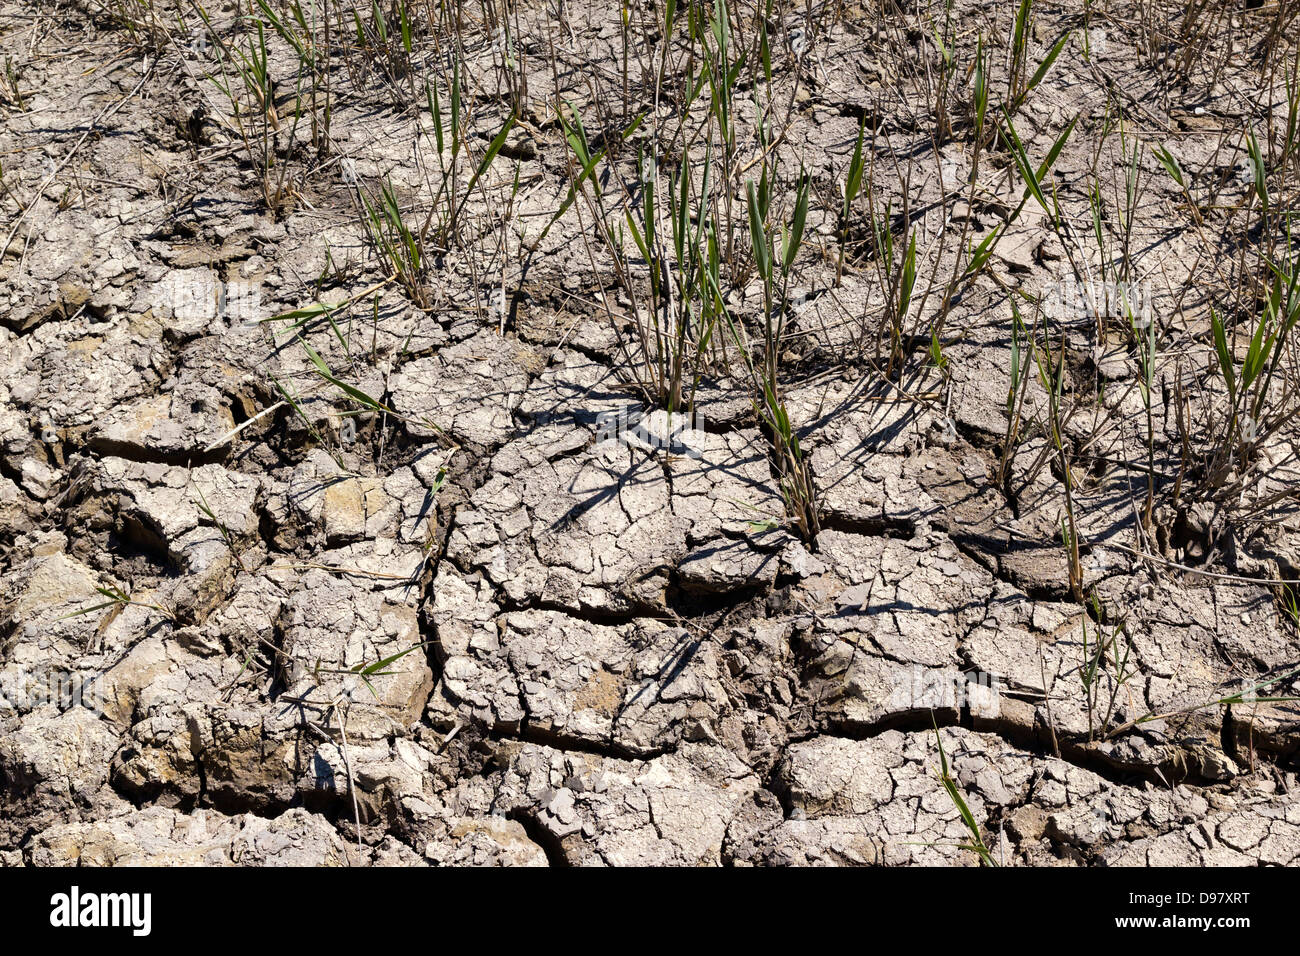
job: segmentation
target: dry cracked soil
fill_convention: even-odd
[[[1289,351],[1235,460],[1215,471],[1224,401],[1209,307],[1224,311],[1277,221],[1259,211],[1245,126],[1259,128],[1275,206],[1287,203],[1296,153],[1280,153],[1296,3],[1236,4],[1191,30],[1149,3],[1033,3],[1021,83],[1067,38],[1024,98],[1010,78],[1016,3],[682,4],[665,43],[663,3],[359,4],[266,2],[0,2],[0,640],[0,862],[11,865],[1288,865],[1300,862],[1297,578],[1300,566]],[[716,332],[686,363],[688,417],[669,414],[642,328],[681,309],[680,248],[655,276],[631,241],[651,181],[662,204],[674,180],[715,198],[710,213],[657,214],[663,248],[710,223],[722,286],[692,286]],[[1160,340],[1159,362],[1146,380],[1143,325],[1038,308],[1079,263],[1141,277]],[[764,288],[745,183],[768,192],[778,260],[806,182],[807,222],[787,280]],[[772,361],[795,456],[747,369]],[[1074,124],[1033,197],[1012,150],[1011,128],[1036,167]],[[917,243],[915,300],[891,326],[909,236]],[[972,86],[985,69],[993,80],[984,131],[972,128]],[[857,202],[845,190],[858,142],[866,169]],[[1105,235],[1091,232],[1089,183],[1098,183]],[[774,298],[784,330],[763,352]],[[248,95],[263,55],[266,98]],[[1285,274],[1290,233],[1269,254]],[[1230,345],[1246,363],[1250,327]],[[1185,190],[1160,160],[1175,154]],[[995,231],[986,262],[970,256]]]

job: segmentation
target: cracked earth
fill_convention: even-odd
[[[0,3],[0,53],[22,67],[0,131],[7,245],[0,263],[0,859],[9,865],[979,865],[970,834],[940,777],[940,749],[994,859],[1009,866],[1300,864],[1300,711],[1292,701],[1300,641],[1274,584],[1300,571],[1300,523],[1284,503],[1223,539],[1205,531],[1221,519],[1191,508],[1150,561],[1136,527],[1146,480],[1097,463],[1076,494],[1086,603],[1074,599],[1061,535],[1062,486],[1040,462],[1047,439],[1029,435],[1000,479],[1010,315],[1000,284],[1044,288],[1060,269],[1054,236],[1029,216],[997,251],[998,284],[981,277],[954,307],[946,371],[927,364],[921,342],[905,383],[889,387],[850,357],[859,342],[843,318],[869,299],[870,272],[809,259],[784,398],[810,464],[821,528],[809,538],[786,518],[780,471],[742,378],[719,369],[700,380],[693,427],[683,428],[632,387],[627,311],[578,203],[538,238],[570,187],[563,132],[543,104],[589,92],[574,76],[583,55],[616,60],[617,18],[599,5],[569,4],[555,75],[539,52],[529,68],[535,106],[490,171],[492,195],[472,198],[465,243],[438,256],[428,306],[418,306],[379,270],[337,161],[315,167],[288,208],[268,211],[229,126],[188,122],[213,96],[200,53],[179,48],[148,55],[90,5]],[[928,141],[861,56],[876,36],[858,5],[821,34],[779,150],[827,187],[841,178],[864,114],[903,152]],[[332,134],[352,178],[418,197],[435,148],[418,105],[394,106],[383,88],[343,73]],[[1109,100],[1095,70],[1067,51],[1019,124],[1040,157],[1075,113],[1098,125]],[[1071,423],[1077,442],[1146,461],[1131,355],[1104,368],[1111,389]],[[499,125],[486,40],[466,52],[482,93],[471,134],[479,152]],[[1147,255],[1179,283],[1193,266],[1155,212]],[[253,322],[173,293],[256,287]],[[1158,455],[1176,453],[1171,391],[1156,389]],[[380,412],[321,382],[303,342],[341,379],[384,405]],[[536,48],[548,43],[548,7],[522,4],[520,32]],[[1141,100],[1146,75],[1119,53],[1097,61]],[[955,204],[938,169],[916,177],[914,201]],[[1120,671],[1089,674],[1089,646],[1114,637]],[[320,301],[352,303],[332,325],[317,316],[272,320]],[[1072,145],[1057,162],[1063,190],[1092,162]],[[1152,94],[1143,132],[1156,142],[1171,119]],[[1042,14],[1042,48],[1073,21],[1054,7]],[[52,674],[80,689],[80,702],[40,695]],[[960,182],[970,162],[956,141],[942,151]],[[731,301],[746,322],[758,315],[753,285]],[[1209,153],[1208,135],[1184,123],[1184,149]],[[814,214],[808,232],[833,238],[834,214]],[[1262,699],[1233,694],[1288,672]],[[1187,352],[1202,369],[1214,360],[1204,338]],[[1210,109],[1235,110],[1231,83]],[[516,221],[501,217],[514,178]]]

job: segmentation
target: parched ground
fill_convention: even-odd
[[[1007,111],[1035,164],[1077,123],[1041,185],[1066,212],[1068,242],[1026,190],[1006,147],[989,147],[973,170],[969,58],[984,37],[1002,100],[1013,5],[961,0],[948,19],[915,3],[778,8],[771,14],[771,138],[755,146],[755,84],[736,92],[737,162],[723,176],[737,262],[751,256],[744,187],[764,155],[780,159],[773,220],[788,224],[801,169],[812,194],[780,351],[782,397],[811,475],[817,528],[800,527],[735,339],[719,330],[701,371],[690,428],[647,393],[633,300],[594,220],[626,224],[619,191],[642,189],[651,127],[663,137],[660,192],[686,155],[698,182],[710,137],[709,88],[685,107],[654,82],[663,7],[629,5],[629,69],[617,5],[520,3],[495,25],[467,7],[459,37],[466,130],[458,158],[433,133],[427,77],[448,104],[444,30],[413,3],[414,53],[402,70],[360,45],[331,64],[330,132],[318,132],[288,44],[267,25],[278,124],[246,142],[217,83],[223,51],[248,50],[251,3],[208,8],[214,39],[189,3],[151,27],[146,3],[19,3],[0,1],[0,562],[0,863],[21,864],[979,865],[1287,865],[1300,862],[1297,578],[1300,574],[1291,352],[1284,352],[1268,408],[1228,476],[1207,464],[1225,399],[1210,325],[1278,220],[1258,217],[1243,132],[1252,123],[1268,148],[1274,204],[1292,203],[1297,153],[1283,149],[1295,24],[1278,2],[1226,14],[1190,37],[1152,5],[1034,4],[1030,73],[1067,30],[1066,46],[1026,101]],[[1025,315],[1073,276],[1079,248],[1143,277],[1162,355],[1144,405],[1139,338],[1043,309],[1036,325],[1064,370],[1061,451],[1052,439],[1050,394],[1013,331],[1012,300]],[[920,236],[918,299],[892,364],[881,353],[882,280],[863,200],[844,239],[838,211],[859,128],[876,190],[871,201]],[[462,205],[455,239],[427,251],[422,292],[406,287],[377,250],[358,197],[391,193],[418,227],[452,161]],[[752,343],[761,342],[761,281],[734,267],[721,297]],[[932,24],[957,52],[952,130],[939,133],[927,93],[943,65]],[[555,104],[576,110],[601,161],[566,206],[578,174]],[[993,256],[937,314],[953,264],[1003,223]],[[1014,436],[1007,403],[1013,349],[1029,371]],[[1097,249],[1088,212],[1090,183],[1102,187],[1109,240]],[[470,191],[468,181],[512,110],[517,121]],[[1180,191],[1154,151],[1176,155],[1190,190]],[[1078,576],[1069,573],[1069,513],[1081,545]],[[1252,327],[1231,343],[1244,362]]]

